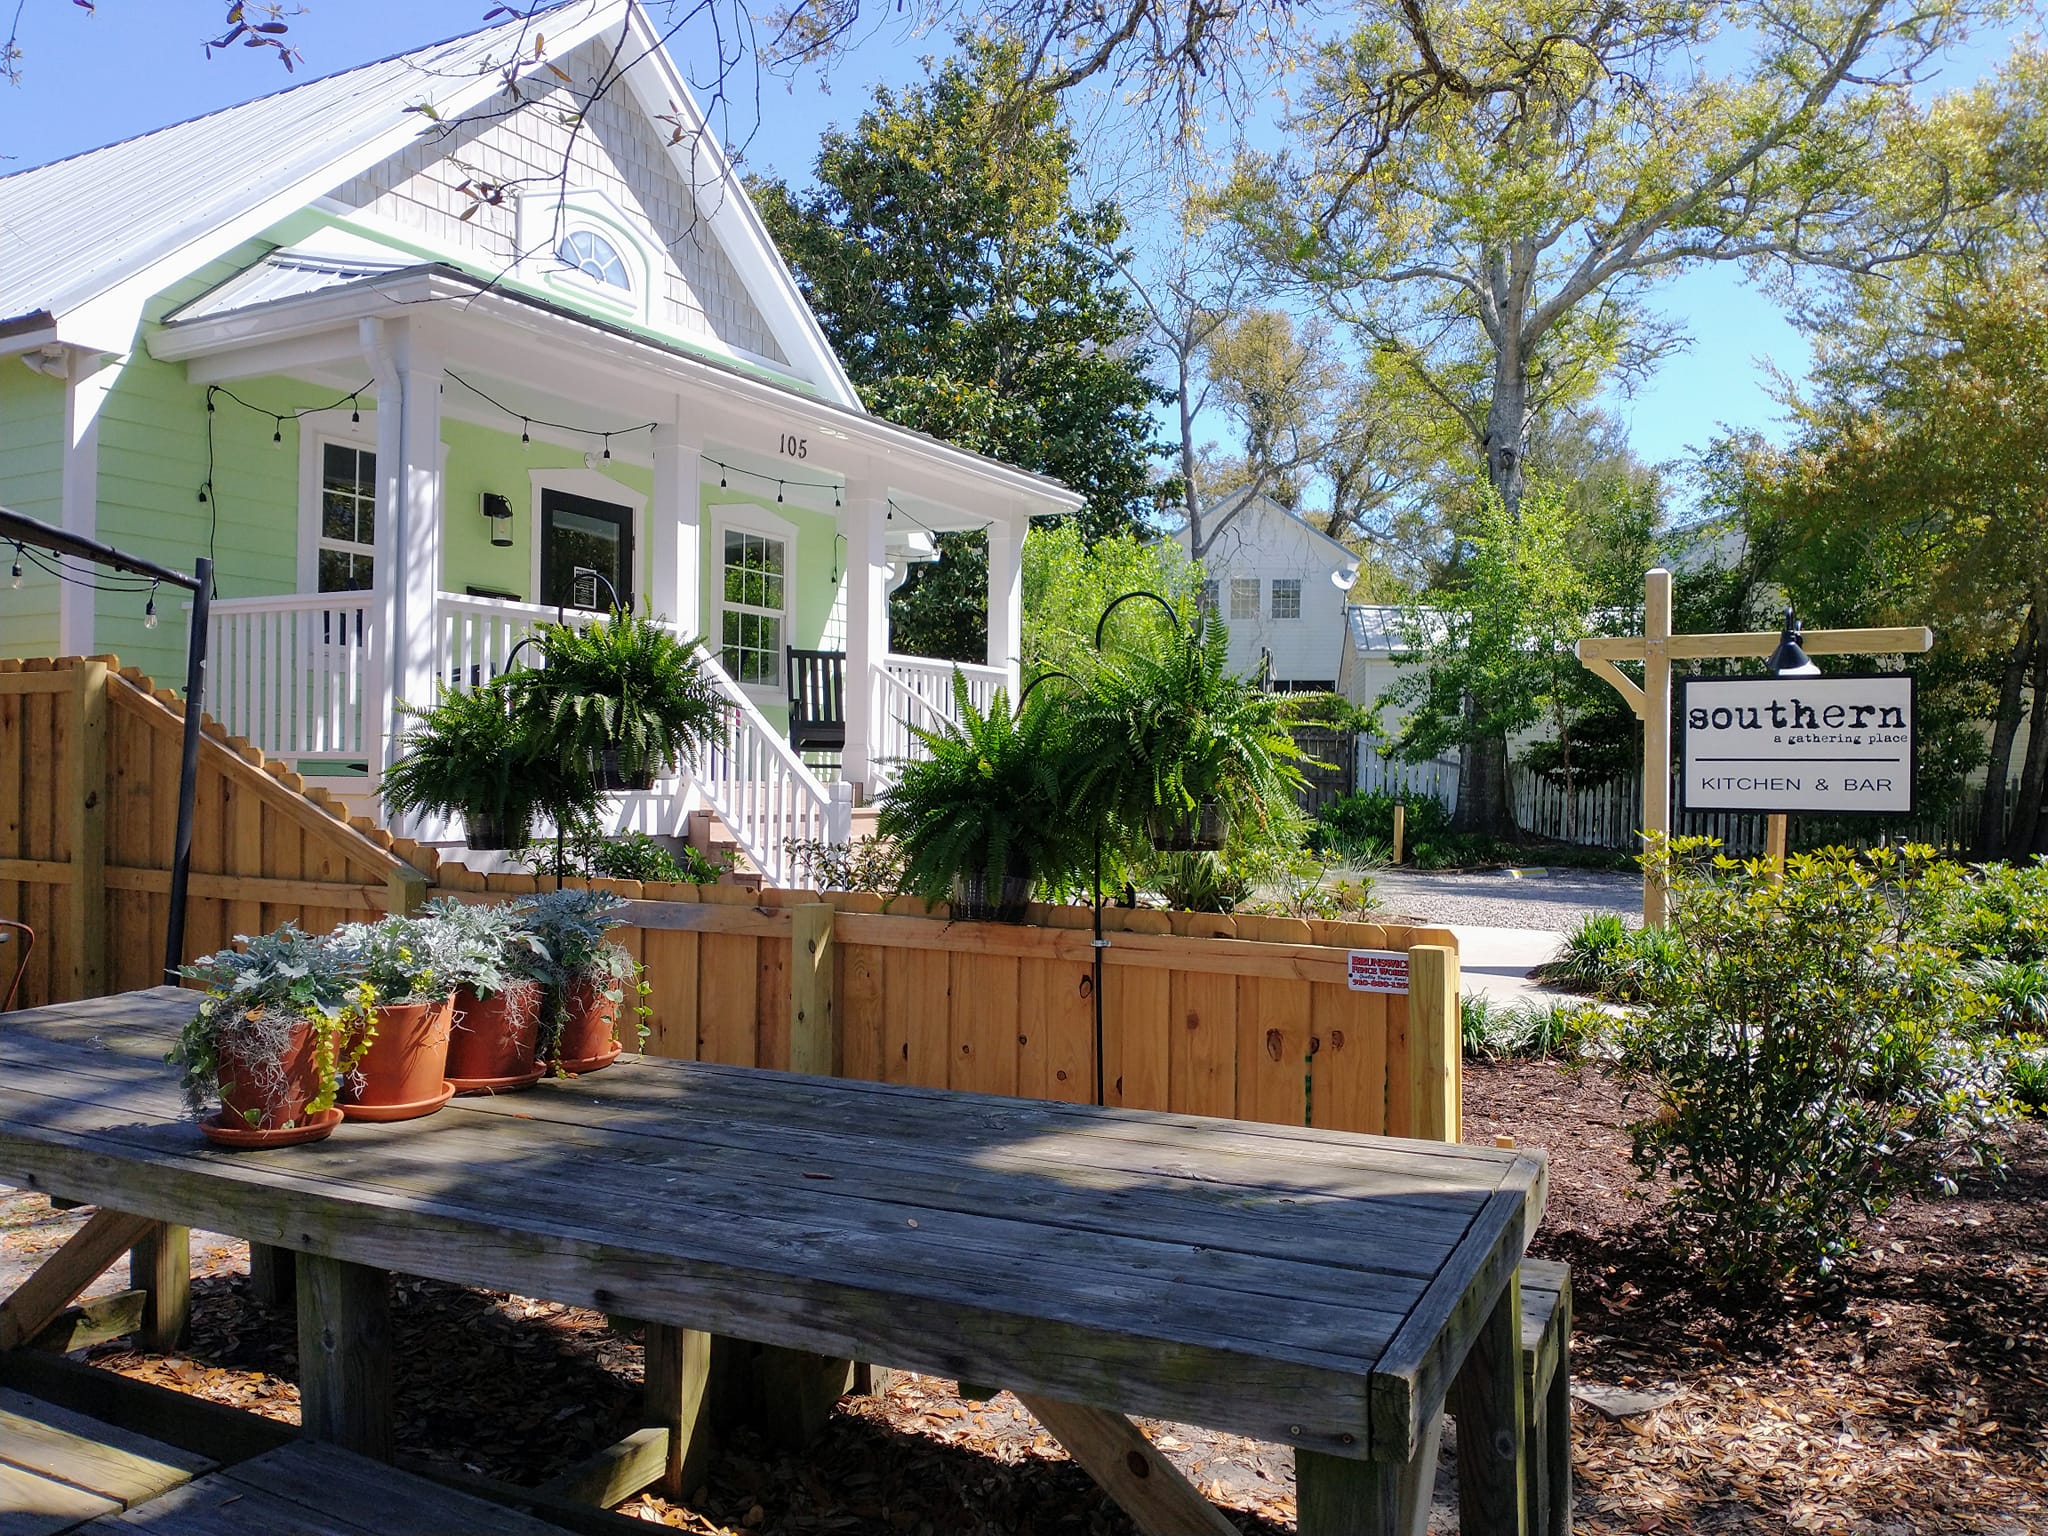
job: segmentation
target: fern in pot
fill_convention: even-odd
[[[647,990],[631,954],[606,936],[624,922],[622,898],[604,892],[564,889],[522,899],[513,905],[520,925],[546,958],[535,962],[544,982],[539,1048],[541,1059],[559,1072],[581,1073],[597,1070],[613,1062],[623,1049],[619,1023],[630,1007],[643,1033]]]
[[[1033,694],[1013,719],[1006,689],[997,689],[986,715],[975,706],[959,671],[953,677],[956,720],[935,731],[912,726],[928,755],[900,763],[897,780],[880,796],[876,832],[901,859],[903,888],[931,902],[951,901],[955,918],[1022,922],[1034,883],[1066,884],[1087,865],[1092,845],[1084,806],[1086,765],[1076,752],[1068,704],[1047,693]]]
[[[196,1112],[217,1100],[220,1109],[200,1121],[204,1134],[220,1144],[242,1147],[286,1145],[325,1138],[343,1118],[335,1103],[342,1083],[359,1056],[375,995],[349,958],[337,948],[289,923],[269,935],[237,938],[237,944],[183,967],[182,974],[203,984],[206,992],[167,1058],[179,1067],[186,1097]]]
[[[531,839],[536,821],[544,817],[560,826],[595,812],[601,801],[587,774],[565,768],[544,717],[527,709],[505,678],[468,690],[445,690],[433,708],[412,711],[418,723],[402,740],[402,755],[385,774],[380,791],[386,808],[395,813],[460,817],[469,847],[478,850],[523,848]]]
[[[620,610],[582,627],[543,623],[537,630],[542,666],[515,675],[513,686],[524,707],[535,711],[566,768],[595,776],[600,790],[645,790],[708,747],[723,723],[727,702],[713,680],[699,644],[679,639],[664,623]]]
[[[505,902],[467,903],[445,896],[427,904],[421,916],[460,937],[466,962],[455,980],[453,1017],[445,1073],[458,1095],[503,1092],[532,1086],[544,1074],[539,1039],[545,981],[549,974],[549,954],[540,936],[529,929],[518,907]]]
[[[1161,851],[1221,850],[1238,821],[1256,841],[1290,818],[1301,786],[1300,752],[1281,719],[1281,699],[1228,669],[1228,629],[1211,615],[1198,615],[1155,648],[1104,658],[1093,670],[1079,707],[1078,726],[1106,786],[1115,821],[1130,835],[1141,829],[1152,848]]]

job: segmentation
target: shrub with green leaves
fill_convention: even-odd
[[[1578,1061],[1611,1025],[1610,1015],[1592,1004],[1531,999],[1513,1004],[1498,1004],[1480,992],[1465,992],[1460,999],[1461,1050],[1468,1059],[1493,1060],[1520,1058]]]
[[[1956,877],[1930,848],[1830,849],[1792,857],[1780,881],[1760,862],[1719,858],[1710,840],[1681,838],[1645,856],[1671,883],[1668,964],[1644,971],[1641,1006],[1615,1027],[1616,1062],[1632,1097],[1649,1099],[1655,1108],[1630,1125],[1633,1159],[1643,1176],[1668,1175],[1675,1184],[1664,1211],[1671,1238],[1724,1290],[1749,1293],[1829,1268],[1854,1248],[1860,1224],[1906,1189],[1951,1187],[1957,1165],[1996,1162],[1993,1135],[2008,1117],[2001,1062],[1980,1040],[1988,1007],[1939,936]]]
[[[1314,836],[1317,846],[1341,851],[1349,845],[1370,841],[1392,849],[1395,806],[1406,805],[1405,836],[1408,847],[1449,834],[1451,814],[1441,801],[1429,796],[1404,797],[1384,790],[1345,795],[1326,804],[1319,812]]]
[[[442,1001],[466,982],[496,974],[497,959],[477,930],[469,924],[434,919],[416,920],[396,915],[371,923],[348,923],[337,926],[326,940],[371,987],[380,1006]]]

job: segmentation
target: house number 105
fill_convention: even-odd
[[[799,459],[808,459],[808,442],[807,438],[785,433],[779,437],[779,451],[782,455]]]

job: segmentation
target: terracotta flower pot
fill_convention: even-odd
[[[454,1006],[452,997],[438,1002],[385,1005],[376,1008],[375,1038],[342,1088],[341,1107],[346,1119],[392,1121],[429,1115],[445,1105],[455,1090],[445,1077]]]
[[[545,1070],[537,1058],[541,991],[539,984],[525,980],[482,999],[466,986],[455,994],[453,1029],[449,1043],[445,1077],[463,1094],[507,1091],[532,1086]]]
[[[586,977],[569,985],[564,999],[565,1015],[554,1063],[563,1071],[575,1073],[592,1072],[612,1063],[623,1048],[616,1036],[619,1003],[607,997],[602,989]]]
[[[313,1024],[301,1019],[292,1026],[284,1051],[277,1060],[254,1060],[229,1041],[223,1041],[220,1053],[219,1085],[222,1109],[219,1115],[201,1122],[201,1130],[212,1140],[230,1146],[272,1146],[320,1139],[328,1135],[343,1117],[332,1109],[309,1116],[305,1106],[322,1091],[321,1070]]]

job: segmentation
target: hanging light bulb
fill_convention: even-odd
[[[610,434],[606,433],[603,437],[603,448],[602,459],[609,461],[612,457],[609,444]]]
[[[840,488],[835,486],[834,502],[835,508],[842,507],[842,502],[841,497],[842,493]]]
[[[201,504],[205,504],[209,502],[209,491],[210,481],[203,483],[198,492],[198,500]]]
[[[521,445],[523,450],[530,449],[530,421],[523,418],[522,423]]]
[[[784,489],[783,482],[778,481],[777,501],[779,504],[784,502]]]
[[[216,409],[214,398],[214,388],[209,386],[206,397],[206,409],[209,414],[214,414]]]
[[[351,396],[352,408],[351,420],[352,424],[360,424],[360,420],[359,401],[357,397]]]
[[[158,619],[155,602],[156,584],[153,583],[145,608],[144,621],[144,628],[153,630],[158,627]]]
[[[282,426],[282,417],[274,417],[273,446],[282,448],[281,424]]]
[[[726,467],[721,464],[720,488],[723,489],[727,488],[727,478]]]
[[[12,564],[11,573],[11,585],[15,590],[22,587],[24,579],[24,573],[21,559],[23,546],[18,542],[15,546],[15,557]]]

